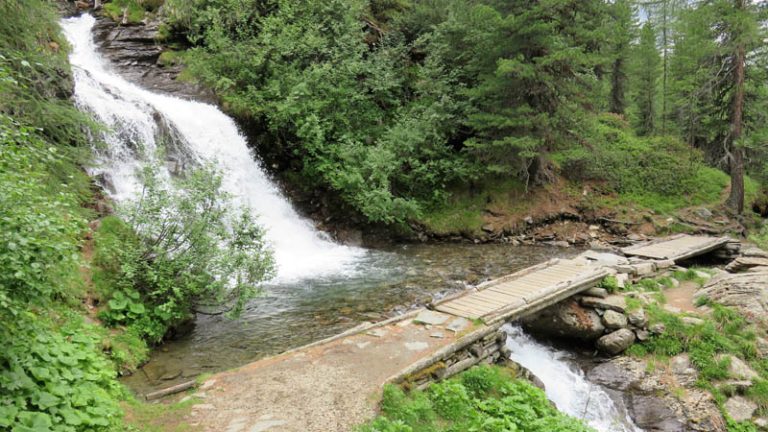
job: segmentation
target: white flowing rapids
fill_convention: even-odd
[[[233,120],[214,106],[151,92],[129,82],[112,72],[97,50],[91,32],[95,20],[90,14],[63,20],[62,27],[73,49],[70,59],[74,74],[76,101],[80,108],[89,112],[109,129],[100,138],[107,143],[106,148],[96,147],[96,164],[91,170],[92,175],[100,177],[116,201],[137,198],[140,188],[136,170],[162,153],[166,176],[188,164],[214,163],[223,175],[223,189],[233,197],[235,204],[249,209],[267,232],[267,239],[273,248],[277,269],[277,280],[286,281],[329,275],[340,275],[353,272],[355,263],[366,251],[334,243],[298,214],[267,176],[261,165],[255,158]]]
[[[512,350],[511,359],[529,370],[544,383],[547,396],[561,412],[584,420],[592,427],[601,432],[643,432],[630,419],[624,407],[616,404],[604,389],[587,381],[583,373],[568,361],[570,354],[546,346],[534,340],[519,327],[506,324],[504,330],[508,335],[506,346]]]

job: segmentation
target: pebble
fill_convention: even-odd
[[[409,342],[405,343],[406,350],[407,349],[411,351],[420,351],[428,348],[429,344],[425,342]]]

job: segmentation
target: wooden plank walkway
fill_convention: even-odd
[[[475,289],[446,298],[433,306],[437,311],[472,319],[482,319],[487,322],[520,317],[539,310],[593,286],[609,273],[601,266],[592,266],[582,260],[562,260],[556,259],[480,285]]]
[[[731,240],[727,237],[694,236],[685,234],[681,234],[650,242],[625,248],[621,251],[626,255],[654,259],[680,261],[708,252],[721,247]]]

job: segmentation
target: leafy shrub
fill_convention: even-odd
[[[609,293],[613,293],[618,292],[620,288],[619,289],[618,281],[615,276],[609,275],[602,279],[599,285],[599,287],[606,289]]]
[[[77,275],[79,235],[85,224],[78,207],[78,200],[68,187],[60,184],[52,188],[48,181],[48,170],[58,166],[61,157],[55,149],[46,146],[33,129],[23,126],[0,114],[0,269],[0,312],[11,307],[11,300],[42,303],[54,297],[67,295],[69,286],[74,283],[73,277]]]
[[[688,146],[680,141],[670,138],[639,138],[625,125],[617,124],[614,116],[608,114],[598,116],[592,130],[593,136],[590,142],[592,148],[578,147],[564,152],[558,157],[565,173],[575,180],[606,180],[617,193],[652,193],[677,195],[685,193],[695,186],[692,181],[695,177],[696,170],[701,166],[701,157]]]
[[[48,431],[67,432],[86,430],[104,432],[115,430],[122,415],[116,401],[122,391],[116,380],[114,368],[100,352],[100,339],[83,323],[81,318],[71,316],[62,324],[54,323],[45,316],[25,311],[12,322],[4,321],[0,326],[0,340],[4,341],[4,349],[0,351],[0,429],[9,428],[16,432]]]
[[[499,432],[512,431],[551,432],[585,432],[593,430],[579,421],[557,411],[547,399],[543,391],[526,381],[512,378],[507,370],[498,367],[476,366],[454,378],[433,385],[426,391],[414,391],[407,395],[399,388],[391,385],[385,387],[380,416],[366,425],[360,427],[360,432],[401,432],[478,431]]]
[[[220,189],[221,177],[211,168],[201,168],[170,185],[160,180],[155,169],[151,167],[144,171],[145,190],[139,200],[127,204],[119,210],[126,223],[117,218],[105,218],[96,236],[96,253],[94,259],[99,268],[96,279],[100,285],[112,287],[107,307],[100,315],[109,323],[135,327],[151,343],[161,341],[169,329],[190,318],[193,312],[239,314],[247,301],[258,293],[258,284],[272,275],[273,263],[271,254],[263,240],[263,231],[255,224],[246,211],[236,212],[228,203],[226,194]]]

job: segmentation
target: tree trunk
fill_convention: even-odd
[[[625,111],[626,75],[624,69],[624,59],[620,57],[616,57],[612,66],[612,81],[610,105],[610,111],[616,114],[624,115]]]
[[[662,74],[663,72],[662,95],[662,108],[661,116],[662,124],[661,131],[662,135],[666,134],[666,124],[667,102],[667,91],[668,69],[668,4],[668,0],[663,0],[663,31],[662,36],[663,42],[663,67]]]
[[[731,122],[731,132],[729,140],[730,154],[731,154],[730,163],[731,190],[727,205],[737,214],[742,215],[744,208],[744,150],[739,142],[742,134],[743,124],[744,92],[746,52],[743,40],[743,35],[731,34],[732,39],[741,40],[736,45],[734,77],[735,82]],[[745,0],[735,0],[736,8],[742,11],[745,7]]]

